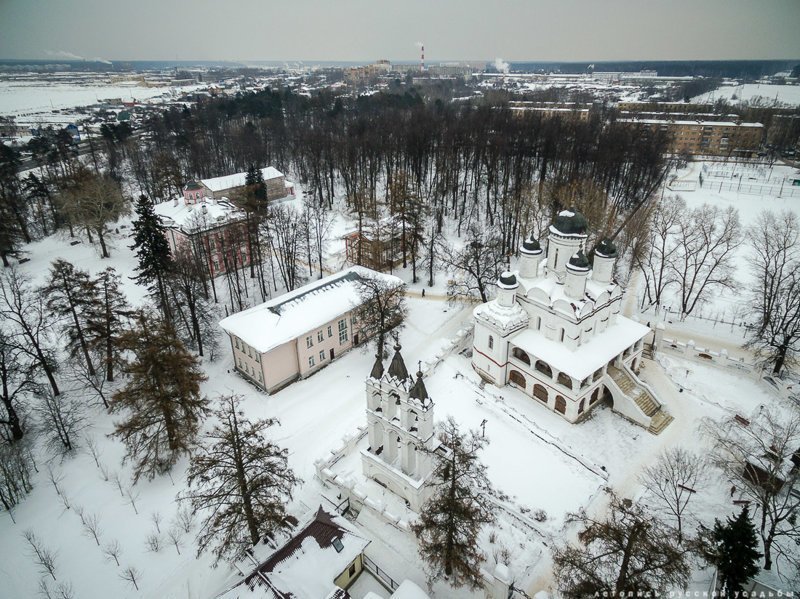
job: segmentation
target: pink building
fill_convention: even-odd
[[[212,199],[202,195],[204,189],[195,182],[191,182],[185,188],[182,202],[177,198],[171,202],[156,204],[155,211],[165,228],[165,233],[173,256],[180,249],[188,249],[196,254],[200,253],[204,258],[210,273],[215,276],[231,269],[241,268],[249,264],[249,260],[245,214],[229,201]]]
[[[299,378],[311,375],[353,347],[363,343],[365,339],[356,314],[361,302],[358,282],[366,278],[380,279],[393,286],[404,285],[399,278],[356,266],[311,283],[279,297],[223,319],[219,325],[229,335],[236,369],[240,374],[267,392],[275,391]]]

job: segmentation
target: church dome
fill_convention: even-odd
[[[188,182],[185,188],[185,190],[189,191],[200,190],[202,189],[202,187],[197,181],[191,180],[193,181]]]
[[[555,219],[551,228],[564,235],[585,235],[588,228],[588,223],[585,217],[579,212],[573,209],[562,210]]]
[[[517,280],[515,275],[508,271],[504,271],[500,276],[498,282],[498,286],[506,289],[515,288],[518,286]]]
[[[612,258],[617,257],[617,249],[613,242],[610,239],[604,238],[597,246],[594,251],[596,255],[607,258]]]
[[[589,262],[583,251],[580,251],[571,257],[568,263],[568,268],[572,270],[583,271],[589,271]]]
[[[539,241],[537,240],[531,236],[524,240],[521,247],[521,252],[528,254],[536,254],[541,253],[542,250]]]

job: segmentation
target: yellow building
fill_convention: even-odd
[[[687,153],[693,155],[736,156],[749,156],[759,150],[764,133],[764,126],[760,123],[738,123],[731,121],[711,121],[640,119],[621,119],[617,121],[647,131],[665,131],[671,135],[670,151],[674,153]]]

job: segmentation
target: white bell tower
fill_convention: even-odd
[[[433,404],[424,385],[422,371],[418,371],[415,380],[409,375],[400,351],[401,347],[397,344],[388,371],[384,373],[381,357],[376,355],[376,361],[366,382],[368,435],[369,445],[368,450],[362,450],[362,463],[364,474],[405,499],[412,510],[419,511],[430,495],[432,488],[427,484],[433,469],[433,453],[439,444],[434,435]]]

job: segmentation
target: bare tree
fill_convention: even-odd
[[[100,468],[100,451],[95,437],[86,436],[85,439],[84,445],[91,456],[97,467]]]
[[[102,546],[99,539],[101,532],[99,517],[95,514],[89,514],[82,517],[82,522],[84,533],[95,541],[98,547]]]
[[[800,444],[800,414],[794,412],[789,415],[775,413],[763,408],[750,422],[739,419],[727,419],[720,421],[707,419],[702,424],[702,430],[708,434],[713,444],[712,461],[754,505],[754,515],[760,519],[759,530],[763,546],[765,571],[772,569],[774,553],[795,565],[799,565],[796,544],[800,542],[800,468],[797,463]]]
[[[138,583],[141,577],[139,570],[134,567],[128,566],[120,575],[121,579],[128,582],[138,591],[139,589]]]
[[[4,426],[7,432],[8,441],[14,442],[22,440],[24,433],[21,410],[18,405],[19,399],[39,388],[35,379],[35,369],[34,364],[24,350],[15,344],[10,334],[4,329],[0,327],[0,401],[5,411],[5,414],[0,413],[0,425]]]
[[[407,308],[405,300],[405,284],[396,284],[380,277],[372,277],[366,273],[360,276],[356,284],[359,296],[360,304],[355,311],[356,317],[353,327],[353,334],[359,333],[363,339],[375,338],[378,355],[385,357],[386,351],[385,345],[386,337],[392,329],[402,326],[407,314]]]
[[[650,305],[654,305],[658,308],[662,307],[665,289],[678,281],[674,278],[675,262],[679,249],[677,230],[679,221],[686,216],[686,203],[679,195],[656,202],[652,211],[646,250],[640,254],[635,264],[640,270],[644,278],[646,294],[643,298],[643,308],[645,297]]]
[[[120,566],[119,558],[121,554],[121,545],[117,539],[114,539],[104,545],[102,550],[107,559],[113,559],[117,566]]]
[[[679,286],[680,305],[682,317],[689,314],[699,305],[707,301],[711,294],[733,286],[734,282],[733,273],[735,251],[743,241],[739,221],[738,211],[732,207],[723,210],[717,207],[706,204],[687,212],[679,220],[677,226],[677,243],[679,248],[672,264],[673,275]]]
[[[294,290],[303,280],[298,270],[303,258],[301,217],[296,209],[287,205],[279,205],[270,209],[268,218],[265,224],[270,247],[277,263],[282,280],[287,291]]]
[[[13,517],[12,510],[33,488],[31,478],[33,469],[29,449],[22,443],[9,444],[0,442],[0,503]]]
[[[159,534],[161,533],[160,526],[160,522],[161,524],[162,517],[160,513],[156,511],[156,512],[151,513],[150,518]]]
[[[28,278],[13,267],[9,267],[0,276],[0,317],[7,323],[9,332],[8,343],[30,359],[34,364],[44,372],[55,395],[59,395],[60,391],[55,379],[56,361],[49,346],[50,336],[54,323],[51,312],[46,308],[44,297],[33,289]]]
[[[174,546],[179,556],[181,554],[180,549],[180,544],[182,537],[182,531],[178,528],[173,526],[168,529],[167,533],[167,537]]]
[[[762,212],[754,223],[747,231],[747,239],[751,254],[751,268],[756,284],[751,293],[752,308],[756,318],[756,327],[752,331],[747,345],[752,349],[763,364],[772,368],[773,374],[779,374],[785,366],[793,364],[800,339],[800,248],[800,222],[794,212],[788,210],[778,214],[767,211]]]
[[[323,278],[323,257],[334,218],[333,212],[327,210],[325,204],[317,201],[310,196],[304,197],[303,212],[303,217],[306,222],[305,230],[308,230],[311,238],[312,251],[316,256],[319,273],[319,278]],[[309,260],[314,259],[310,255]]]
[[[503,250],[502,238],[476,225],[469,227],[464,245],[460,248],[442,243],[440,255],[441,261],[454,277],[448,284],[448,296],[454,299],[478,296],[483,303],[489,301],[489,293],[499,277],[507,258]]]
[[[40,567],[43,573],[50,575],[56,581],[56,567],[55,563],[56,557],[55,553],[44,546],[42,542],[36,535],[32,529],[28,529],[23,532],[23,537],[28,543],[32,550],[35,563]]]
[[[36,414],[48,448],[55,453],[67,454],[73,451],[80,436],[81,431],[86,427],[87,423],[85,406],[69,393],[65,394],[55,395],[48,389],[42,391],[39,397],[39,403],[33,408]]]
[[[695,494],[698,483],[704,478],[705,470],[705,462],[700,456],[691,453],[681,448],[675,447],[664,451],[653,465],[646,467],[640,476],[640,480],[649,493],[654,496],[662,508],[675,518],[678,535],[678,544],[683,542],[683,516],[691,498]]]
[[[135,512],[138,516],[138,511],[136,502],[139,497],[138,491],[135,491],[133,487],[130,487],[126,490],[125,494],[128,499],[129,504],[131,505]]]
[[[161,539],[159,533],[152,533],[147,535],[146,540],[146,546],[148,551],[156,553],[160,551],[161,547]]]

